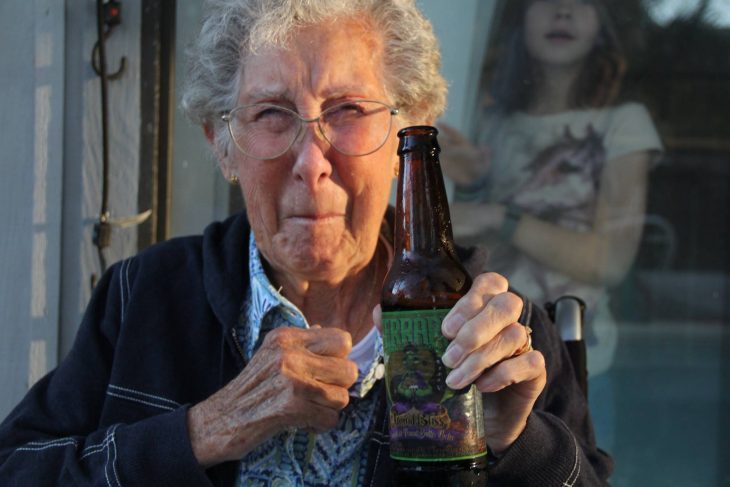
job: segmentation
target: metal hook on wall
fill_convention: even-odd
[[[95,72],[98,76],[102,76],[101,69],[99,65],[99,41],[96,41],[94,47],[92,51],[92,66]],[[120,60],[119,68],[113,73],[107,73],[106,76],[108,80],[115,80],[119,78],[123,73],[126,67],[126,57],[122,56]],[[106,33],[105,35],[107,36],[110,34]]]
[[[115,219],[111,218],[108,206],[110,178],[109,131],[108,81],[118,78],[122,73],[126,65],[126,58],[122,56],[119,69],[114,73],[108,74],[107,70],[105,42],[113,30],[121,21],[121,2],[117,0],[96,0],[97,14],[96,19],[98,39],[92,51],[91,64],[100,79],[102,142],[102,179],[101,206],[99,217],[94,226],[93,242],[97,249],[102,273],[107,269],[106,260],[103,250],[110,245],[112,228],[116,226],[122,228],[137,225],[149,218],[151,211],[143,212],[139,214]],[[96,281],[95,273],[91,280],[92,288]]]
[[[101,11],[98,15],[102,17],[98,20],[107,27],[101,34],[98,40],[96,41],[92,50],[91,61],[92,66],[96,74],[109,80],[114,80],[119,78],[126,67],[126,57],[124,56],[120,59],[119,68],[114,73],[104,72],[105,67],[102,61],[101,44],[106,41],[111,34],[113,29],[121,23],[121,2],[117,0],[106,0],[102,2]]]

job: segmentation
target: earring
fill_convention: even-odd
[[[235,185],[238,184],[239,180],[238,174],[232,173],[226,178],[231,185]]]

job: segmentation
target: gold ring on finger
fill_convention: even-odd
[[[518,356],[533,350],[532,344],[532,340],[531,336],[533,331],[529,325],[524,326],[526,333],[526,338],[525,342],[514,354],[514,356]]]

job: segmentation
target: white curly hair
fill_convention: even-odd
[[[440,53],[438,43],[430,23],[417,8],[414,0],[206,0],[204,7],[204,15],[200,35],[189,50],[189,71],[182,98],[182,107],[187,116],[196,123],[210,127],[214,131],[215,143],[222,153],[227,153],[228,135],[219,115],[235,106],[246,56],[268,46],[284,47],[296,28],[343,18],[368,19],[371,25],[380,29],[384,46],[384,79],[386,92],[407,119],[416,114],[422,120],[434,120],[443,113],[446,103],[447,85],[440,72]]]

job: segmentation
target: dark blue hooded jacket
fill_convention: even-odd
[[[228,462],[204,471],[196,462],[189,441],[186,420],[187,409],[220,389],[245,367],[234,333],[248,281],[247,245],[250,229],[243,213],[209,226],[203,236],[180,238],[161,243],[113,266],[98,283],[70,353],[57,368],[37,383],[0,426],[0,486],[219,486],[234,487],[237,462]],[[549,381],[529,418],[526,430],[500,460],[491,463],[489,486],[541,486],[605,485],[611,470],[611,459],[596,448],[585,400],[574,379],[566,351],[553,326],[541,310],[526,301],[522,321],[533,328],[533,345],[545,355]],[[383,387],[375,387],[380,401],[375,429],[368,433],[370,476],[362,485],[390,485],[390,466]]]

